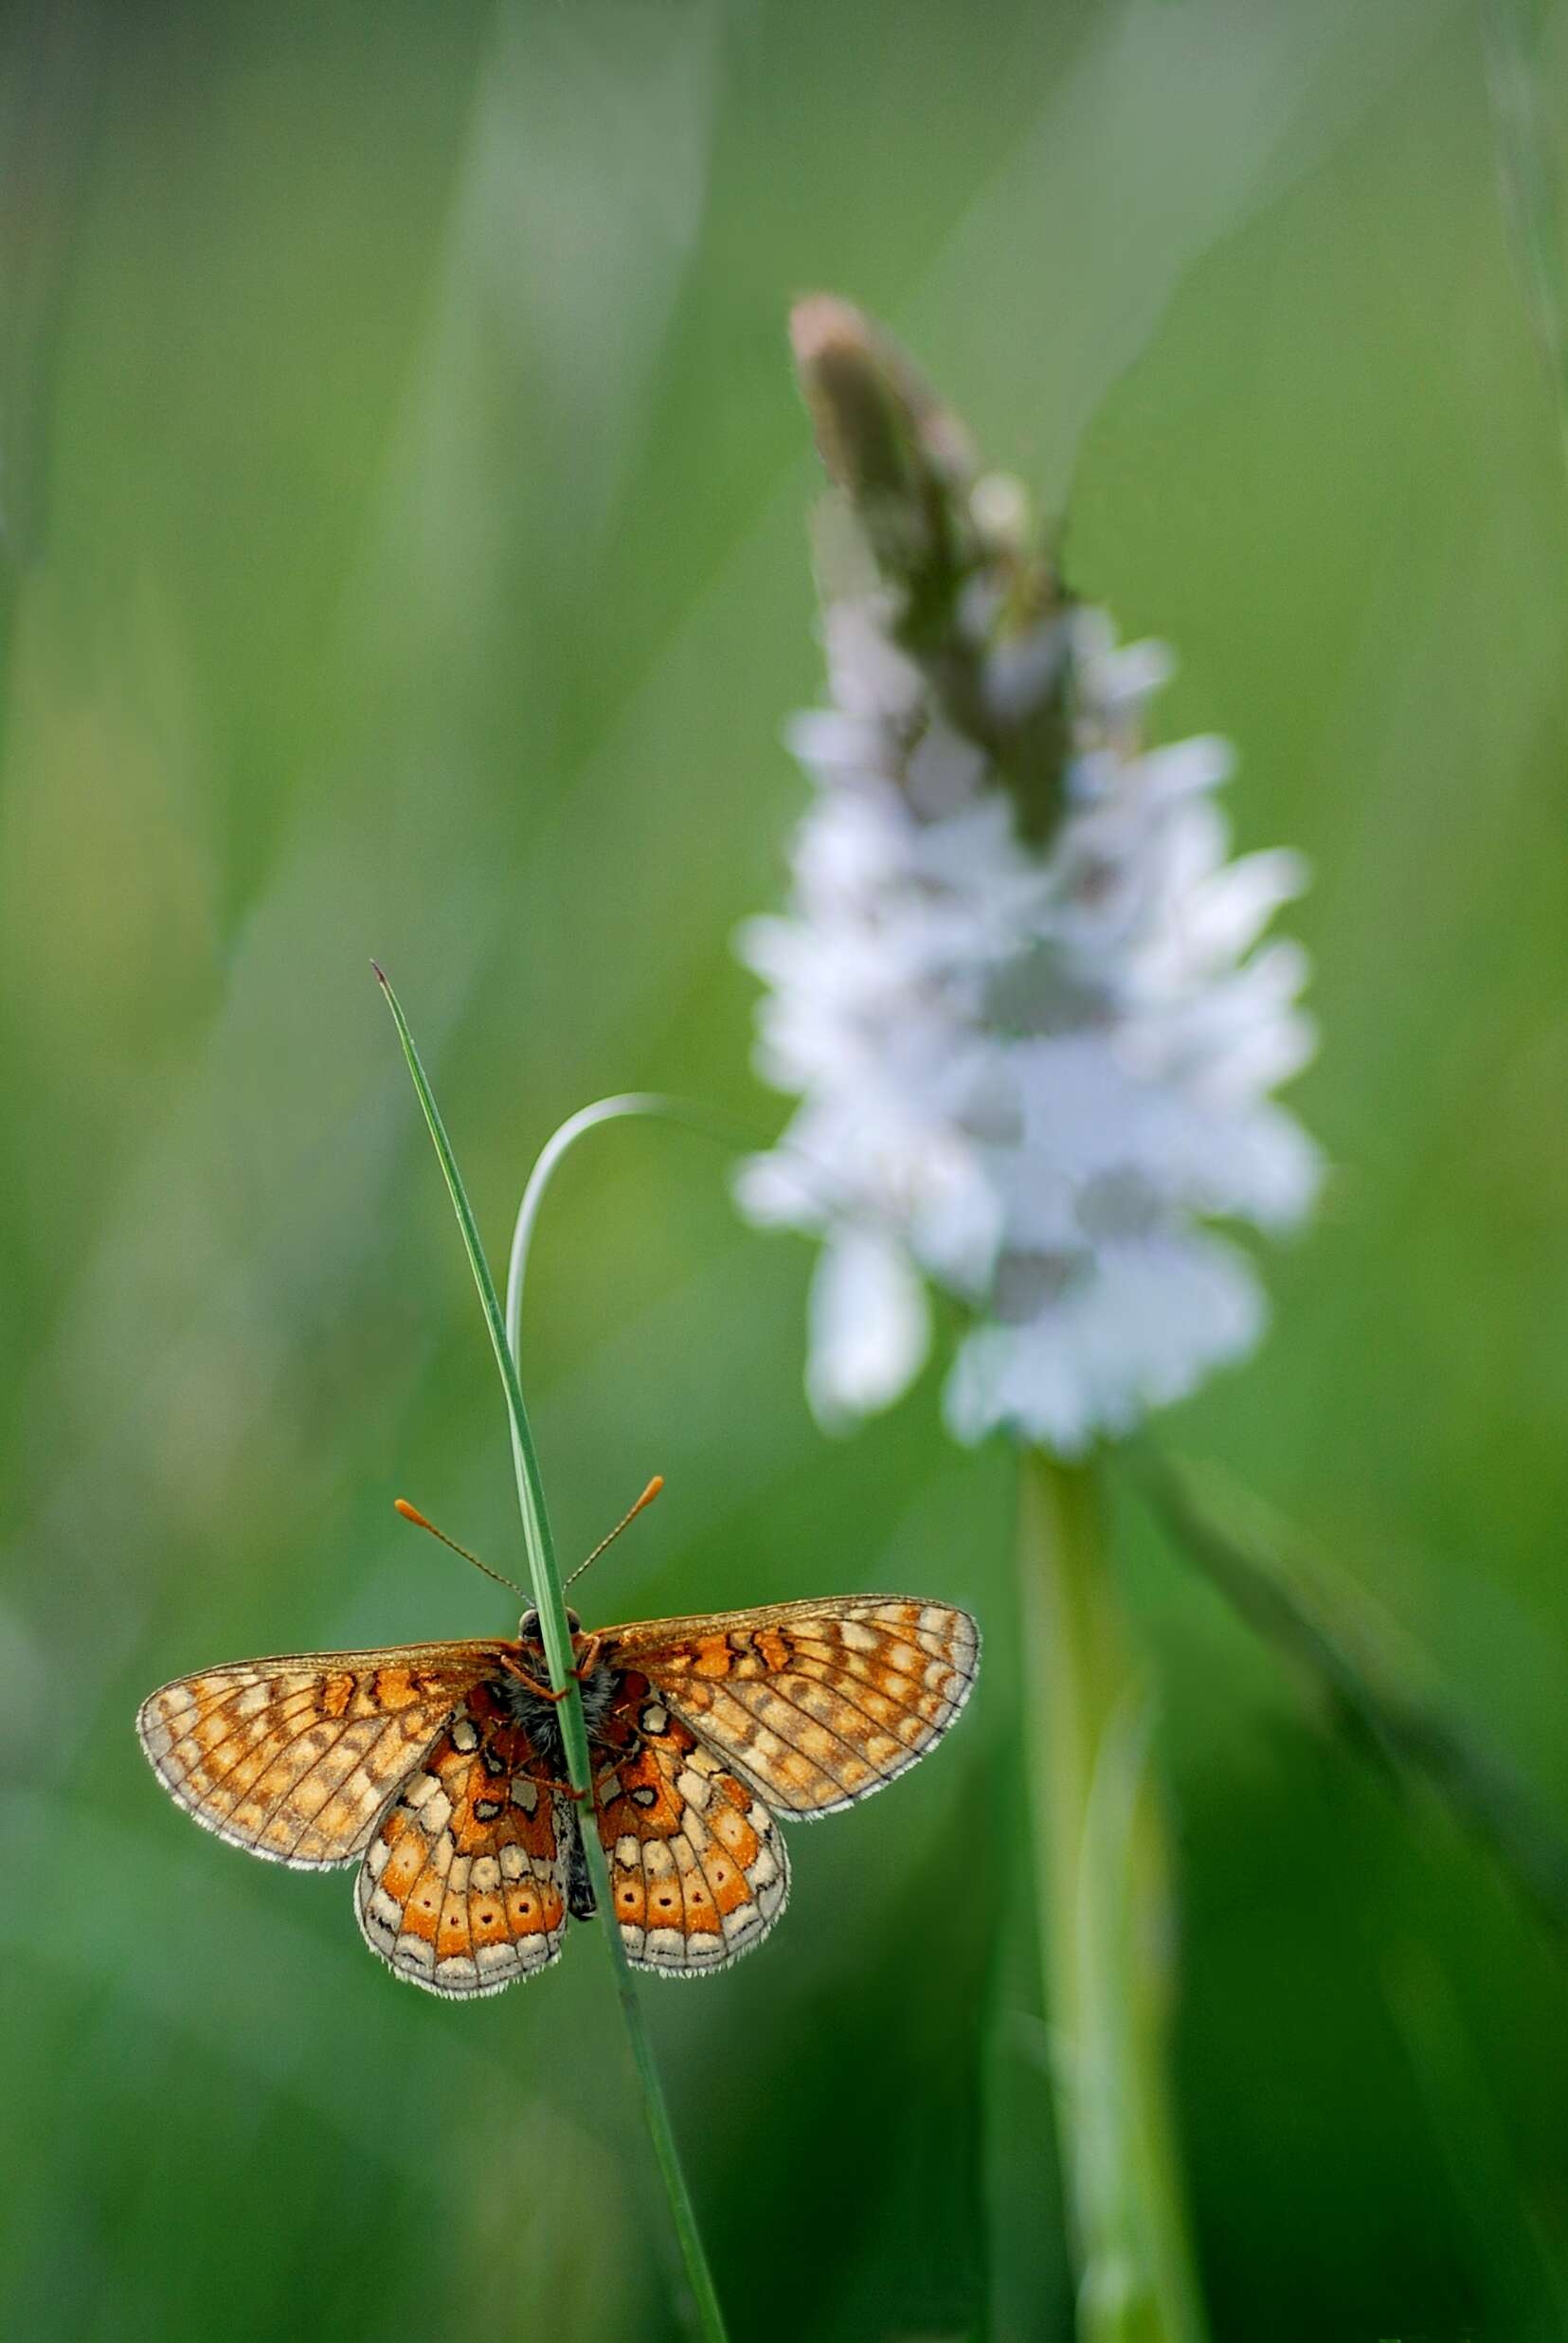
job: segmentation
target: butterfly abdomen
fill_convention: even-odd
[[[572,1817],[573,1829],[568,1853],[568,1909],[572,1918],[585,1920],[595,1917],[598,1907],[587,1865],[580,1824],[574,1811]]]

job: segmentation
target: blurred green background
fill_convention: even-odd
[[[1164,726],[1234,735],[1240,842],[1301,844],[1319,876],[1289,926],[1311,945],[1325,1051],[1293,1096],[1340,1169],[1318,1230],[1271,1267],[1278,1323],[1260,1361],[1168,1419],[1173,1443],[1224,1463],[1310,1530],[1407,1627],[1568,1829],[1568,478],[1500,191],[1480,15],[1435,0],[1039,6],[1038,0],[576,0],[573,6],[90,7],[60,0],[3,19],[0,494],[6,592],[0,909],[5,1550],[0,1699],[0,2334],[45,2337],[673,2336],[656,2195],[601,1947],[583,1930],[548,1978],[467,2009],[404,1991],[362,1949],[344,1877],[288,1877],[199,1834],[154,1788],[129,1729],[140,1695],[173,1673],[250,1652],[497,1631],[510,1600],[395,1523],[400,1491],[507,1569],[520,1551],[495,1367],[369,956],[399,983],[496,1253],[534,1151],[562,1115],[611,1088],[670,1086],[777,1126],[747,1066],[753,987],[730,956],[735,922],[778,899],[802,783],[778,744],[781,718],[820,688],[804,514],[817,481],[782,334],[789,297],[826,284],[885,315],[1005,461],[1060,506],[1074,582],[1181,655]],[[889,1584],[972,1602],[991,1638],[979,1700],[952,1743],[887,1799],[796,1838],[792,1911],[734,1977],[646,1997],[735,2338],[1068,2338],[1072,2313],[1021,1876],[1006,1456],[946,1444],[932,1388],[845,1445],[820,1436],[800,1396],[806,1248],[744,1233],[703,1141],[629,1126],[589,1143],[549,1207],[531,1300],[528,1378],[563,1551],[585,1552],[656,1468],[669,1493],[591,1581],[590,1620]],[[1117,1523],[1129,1596],[1163,1685],[1162,1750],[1183,1864],[1178,2078],[1200,2255],[1221,2343],[1510,2343],[1568,2334],[1568,1965],[1427,1800],[1394,1798],[1126,1502]],[[1555,163],[1568,43],[1541,11],[1535,92]]]

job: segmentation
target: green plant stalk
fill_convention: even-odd
[[[693,2303],[696,2330],[707,2343],[727,2343],[727,2332],[680,2160],[667,2104],[621,1931],[614,1921],[608,1865],[593,1819],[590,1757],[580,1686],[574,1675],[572,1644],[537,1457],[524,1401],[516,1361],[461,1177],[406,1019],[387,977],[377,965],[375,972],[387,1002],[448,1189],[492,1340],[509,1409],[515,1474],[530,1575],[553,1689],[564,1694],[560,1710],[569,1779],[587,1813],[589,1825],[581,1831],[587,1866],[611,1953],[619,1996],[658,2170],[663,2182]]]
[[[1150,1695],[1127,1642],[1108,1559],[1098,1476],[1092,1466],[1068,1466],[1032,1450],[1022,1455],[1018,1556],[1023,1632],[1024,1690],[1040,1938],[1048,1968],[1048,2001],[1056,2043],[1058,2119],[1079,2273],[1079,2343],[1203,2343],[1206,2327],[1188,2236],[1166,2077],[1171,1948],[1163,1822],[1147,1761]]]

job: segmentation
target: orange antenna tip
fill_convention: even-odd
[[[400,1497],[393,1500],[394,1508],[401,1518],[427,1532],[487,1576],[526,1597],[526,1591],[502,1574],[494,1570],[446,1533],[441,1530],[408,1501]]]
[[[648,1483],[637,1501],[610,1532],[563,1582],[569,1586],[622,1533],[638,1515],[658,1497],[664,1486],[664,1477],[657,1473]]]

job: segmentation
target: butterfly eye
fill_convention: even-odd
[[[531,1607],[523,1615],[519,1624],[518,1636],[519,1642],[537,1643],[541,1640],[539,1614],[535,1607]],[[567,1614],[569,1629],[573,1635],[581,1632],[581,1620],[576,1613],[568,1609]]]

